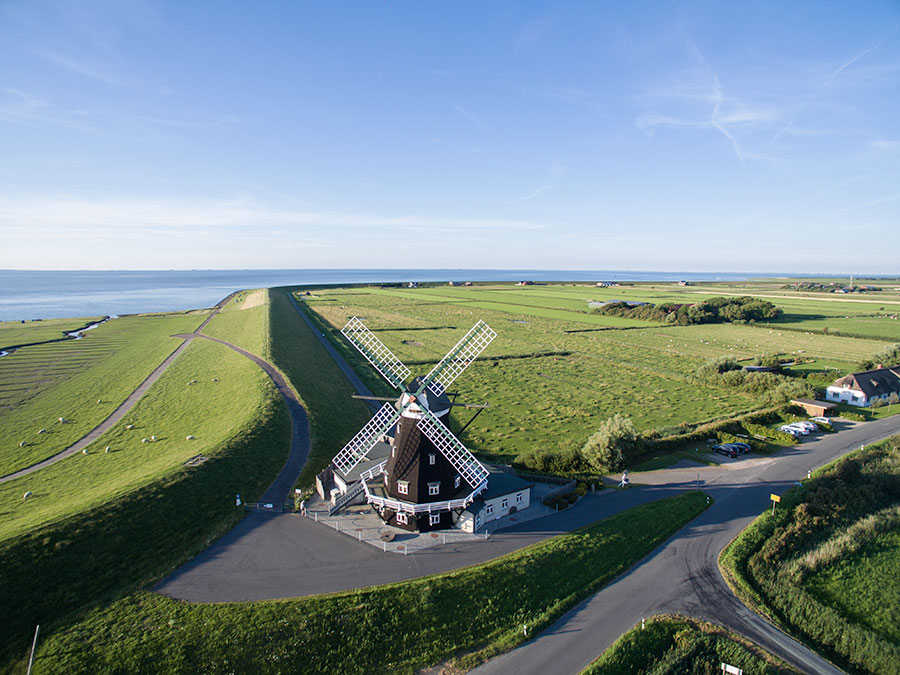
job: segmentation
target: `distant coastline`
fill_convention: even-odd
[[[240,289],[278,286],[367,283],[465,281],[516,281],[520,280],[576,282],[593,281],[737,281],[766,277],[803,277],[812,275],[785,274],[717,273],[605,270],[372,269],[297,269],[290,270],[108,271],[36,271],[0,270],[0,320],[6,321],[112,315],[152,312],[179,311],[212,306],[230,293]]]

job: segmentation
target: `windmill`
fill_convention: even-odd
[[[448,428],[447,423],[451,406],[460,404],[451,402],[446,390],[497,335],[484,321],[479,321],[424,378],[417,377],[406,383],[411,372],[357,317],[353,317],[341,331],[344,336],[400,394],[398,399],[378,399],[388,401],[332,460],[333,471],[346,483],[360,481],[343,496],[346,501],[361,492],[387,523],[406,529],[424,531],[451,527],[454,513],[463,510],[487,487],[489,472]],[[386,458],[374,463],[368,458],[377,445],[388,453]],[[356,467],[373,464],[362,472]],[[395,428],[393,438],[387,434]]]

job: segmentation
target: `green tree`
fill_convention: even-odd
[[[581,454],[590,466],[600,471],[618,471],[624,467],[626,457],[632,455],[637,448],[638,440],[632,421],[616,412],[614,416],[602,422],[598,430],[588,438],[582,449]]]

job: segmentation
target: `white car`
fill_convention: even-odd
[[[784,426],[794,429],[798,431],[802,435],[809,435],[810,431],[807,427],[799,423],[793,423]]]
[[[812,418],[811,416],[810,421],[823,424],[830,425],[832,424],[832,420],[833,419],[821,416],[817,416]]]
[[[801,431],[798,429],[787,425],[783,425],[778,429],[781,431],[789,434],[794,437],[797,437],[801,435]]]
[[[794,425],[801,426],[805,428],[809,431],[814,431],[818,430],[818,426],[814,422],[810,421],[799,421],[794,423]]]

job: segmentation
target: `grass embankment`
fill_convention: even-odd
[[[364,590],[285,601],[232,604],[192,605],[149,593],[139,593],[87,614],[81,622],[51,635],[40,646],[35,663],[35,673],[162,672],[255,672],[278,673],[315,672],[411,672],[458,656],[457,665],[466,668],[522,642],[522,624],[534,633],[548,626],[567,609],[611,580],[706,508],[706,498],[700,493],[691,493],[644,505],[573,533],[561,535],[490,562],[451,573]]]
[[[726,663],[741,668],[747,673],[762,675],[797,672],[743,638],[717,625],[686,617],[661,615],[649,618],[644,628],[636,627],[623,635],[581,674],[583,675],[674,675],[684,673],[714,675],[722,672],[721,664]]]
[[[182,467],[185,461],[199,454],[211,456],[230,439],[251,425],[258,410],[277,395],[269,378],[252,362],[224,346],[203,340],[194,340],[128,414],[88,448],[88,456],[78,454],[26,476],[0,485],[0,541],[42,525],[65,518],[123,495]],[[34,494],[27,501],[21,497],[27,490]],[[152,436],[157,440],[147,443],[141,441]]]
[[[237,293],[207,325],[203,332],[210,336],[230,342],[268,361],[270,361],[269,289],[246,290]]]
[[[768,511],[755,520],[723,553],[720,561],[727,579],[744,601],[852,672],[895,673],[900,659],[900,592],[895,581],[900,575],[900,539],[895,532],[900,521],[900,435],[888,440],[856,452],[814,473],[811,480],[786,494],[774,515]]]
[[[80,454],[33,474],[30,483],[15,481],[15,491],[4,490],[3,509],[15,515],[4,526],[17,533],[0,543],[0,605],[6,609],[0,618],[0,660],[18,657],[27,650],[36,623],[49,634],[77,610],[103,605],[124,594],[155,582],[233,526],[244,513],[234,505],[235,493],[250,501],[261,495],[283,464],[290,440],[290,420],[284,402],[274,389],[249,363],[226,347],[196,340],[173,364],[128,416],[138,429],[124,430],[124,422],[99,440],[97,446],[111,445],[116,451],[106,454],[100,449],[86,456]],[[189,468],[183,460],[201,453],[209,459]],[[33,488],[37,499],[20,504],[22,489]],[[156,434],[157,442],[142,444],[141,438]],[[188,433],[197,438],[187,442]]]
[[[0,359],[0,475],[5,475],[38,462],[61,451],[83,436],[115,410],[132,392],[182,341],[170,335],[194,330],[205,318],[206,312],[194,314],[132,316],[115,319],[85,333],[83,339],[26,347]],[[66,423],[57,422],[62,416]]]
[[[36,321],[0,321],[0,350],[11,346],[64,338],[66,333],[78,330],[104,318],[102,317],[84,317],[80,318],[48,319]]]
[[[283,373],[299,396],[307,412],[310,426],[311,446],[310,453],[297,484],[305,486],[312,484],[314,478],[371,417],[370,409],[361,401],[350,397],[355,392],[323,346],[292,304],[289,290],[281,288],[270,289],[269,329],[271,338],[271,361]]]

